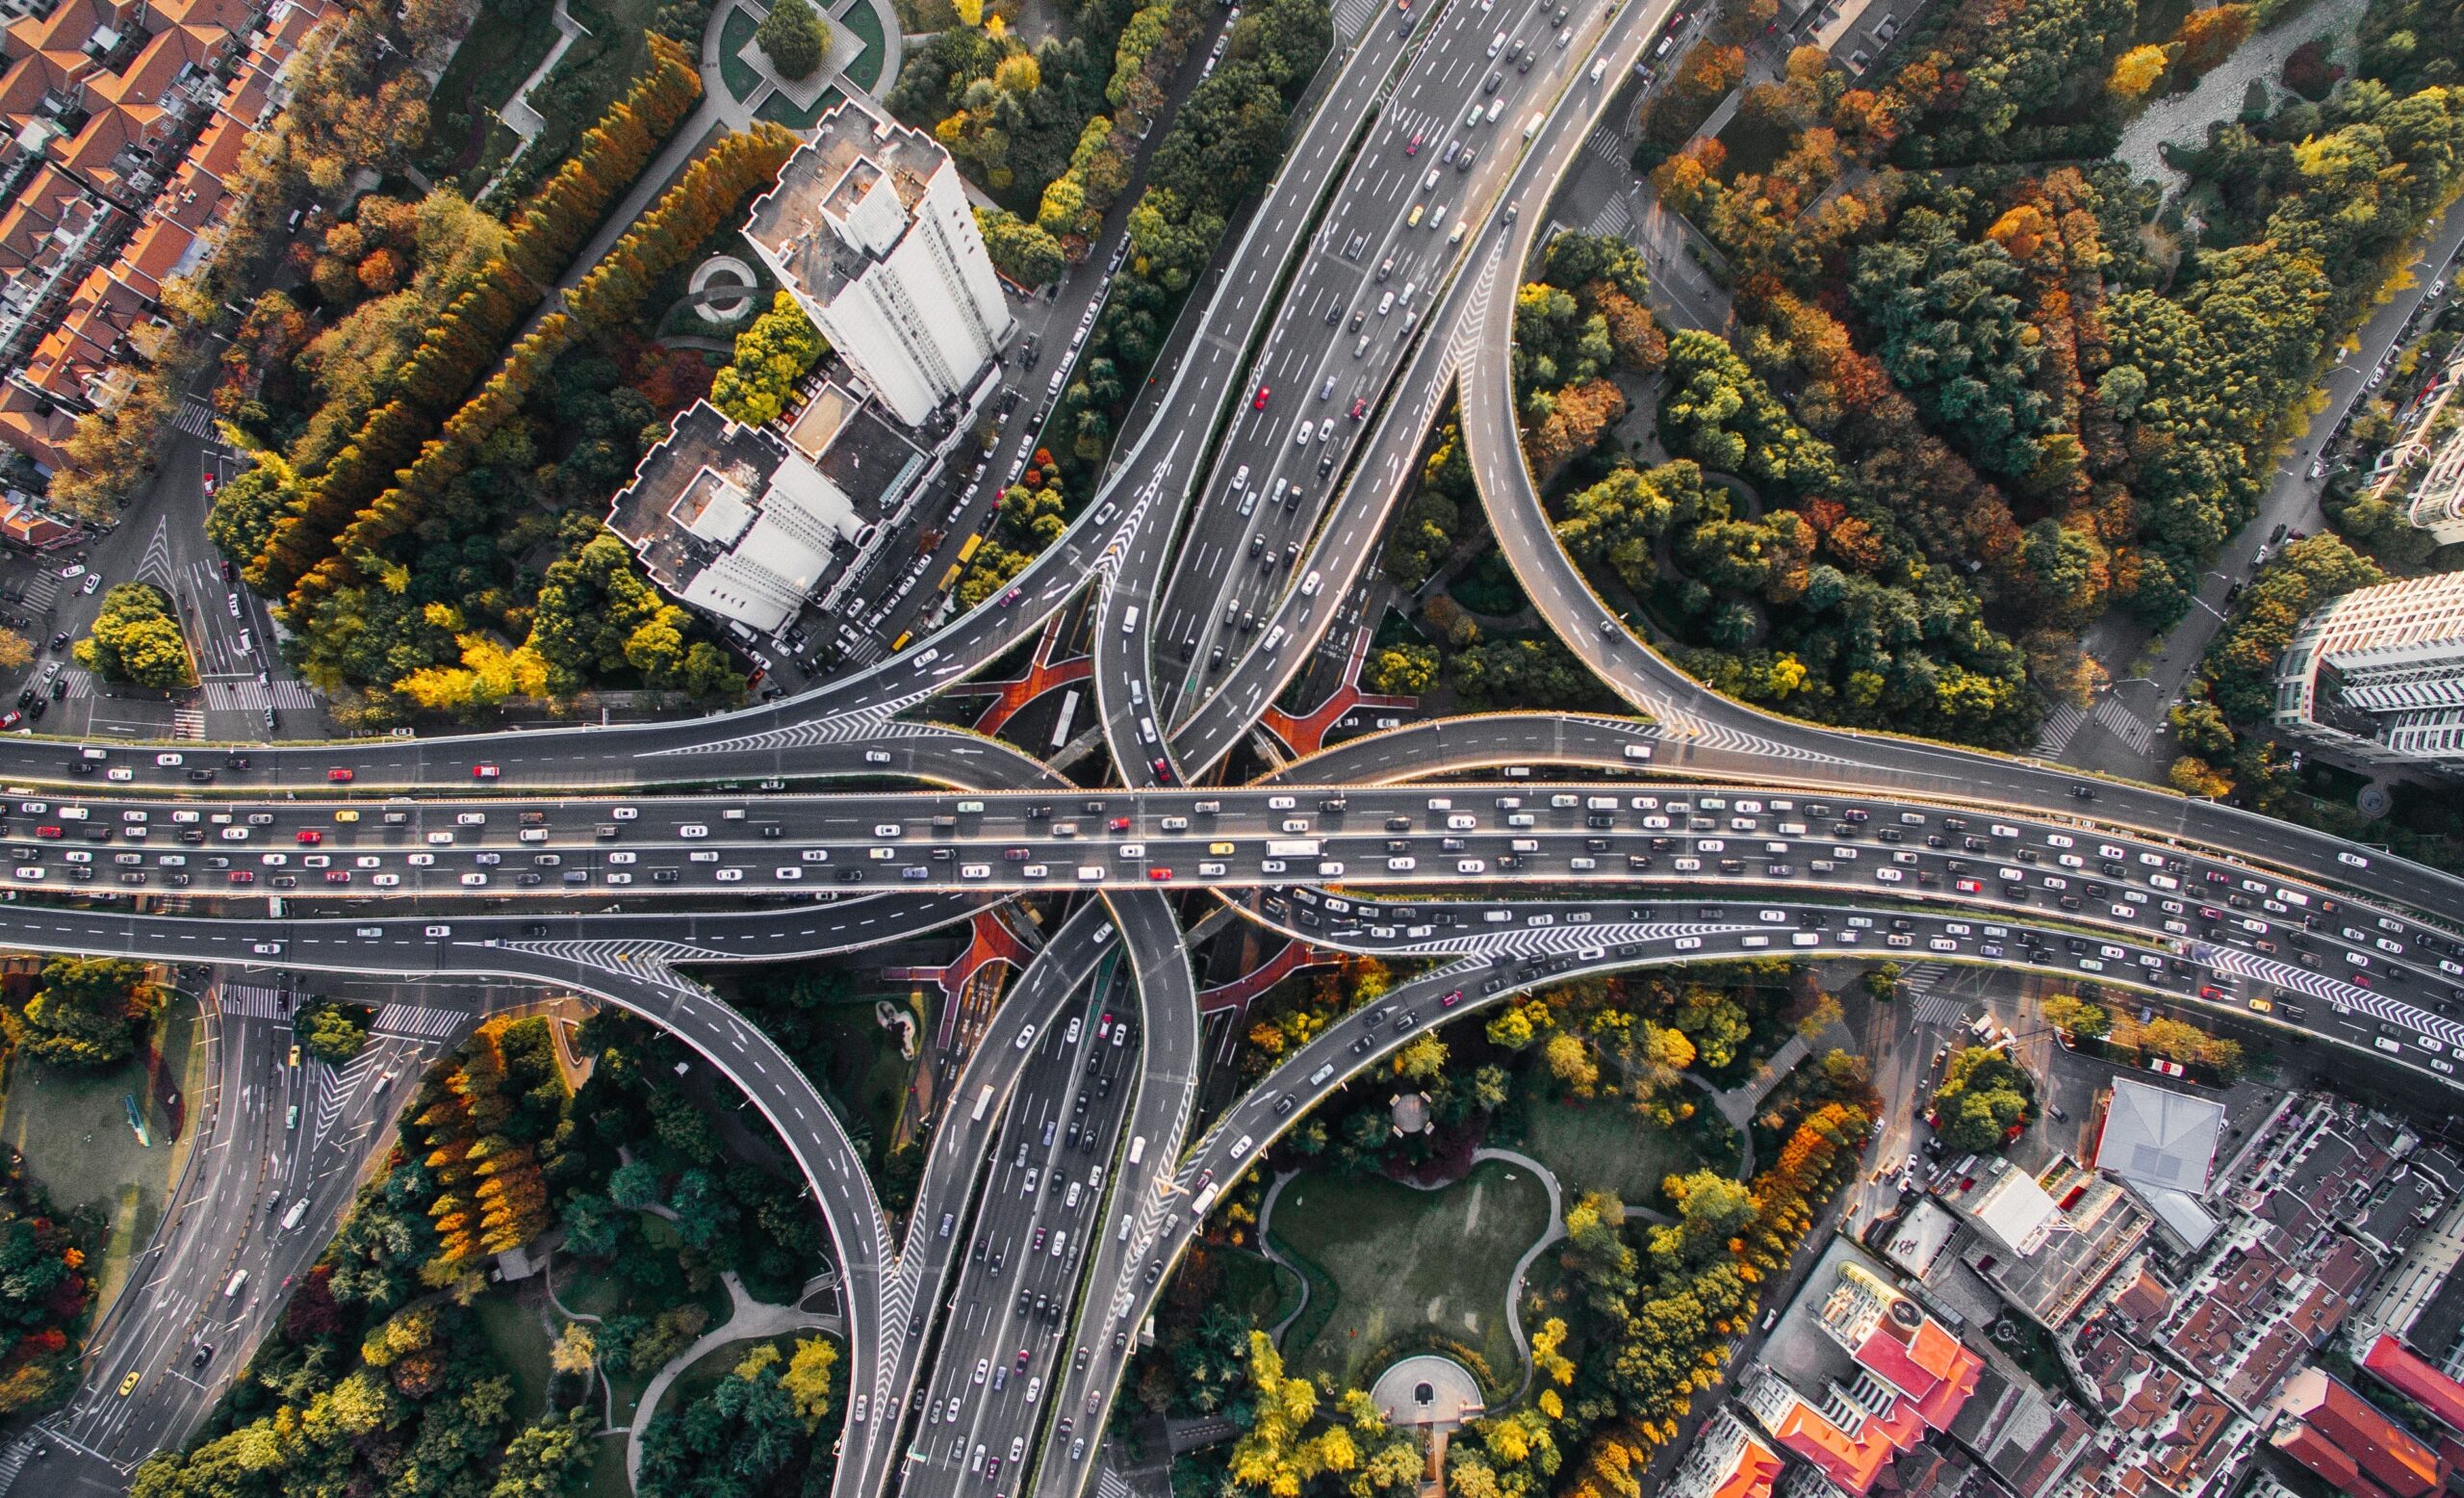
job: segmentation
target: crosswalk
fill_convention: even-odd
[[[30,1433],[11,1442],[5,1450],[0,1450],[0,1494],[11,1491],[14,1483],[31,1459],[39,1437]]]
[[[1630,161],[1631,150],[1619,129],[1613,125],[1602,125],[1587,138],[1582,147],[1583,153],[1604,163],[1622,168]]]
[[[270,707],[286,711],[315,711],[321,705],[315,694],[301,683],[284,678],[262,684],[252,678],[208,679],[202,684],[207,710],[260,711]]]
[[[59,599],[63,583],[54,571],[44,570],[37,575],[27,585],[21,601],[28,609],[38,611],[50,609]]]
[[[173,738],[199,742],[206,737],[206,727],[203,710],[197,708],[182,706],[173,708]]]
[[[1332,21],[1337,35],[1346,38],[1355,37],[1365,30],[1377,10],[1377,0],[1338,0],[1332,9]]]
[[[372,1033],[439,1041],[454,1038],[473,1023],[474,1018],[469,1012],[400,1002],[390,1002],[380,1008],[372,1025]]]
[[[218,1007],[224,1015],[273,1020],[289,1020],[289,1012],[280,1005],[281,991],[269,987],[225,982],[219,989]]]
[[[1636,222],[1630,204],[1622,193],[1610,195],[1590,224],[1590,232],[1596,235],[1623,239],[1629,237]]]
[[[1134,1490],[1129,1484],[1113,1466],[1107,1462],[1099,1465],[1097,1477],[1097,1498],[1131,1498]]]
[[[1955,1025],[1964,1020],[1967,1007],[1965,1001],[1938,992],[1936,988],[1951,969],[1946,965],[1929,962],[1912,965],[1903,969],[1896,991],[1898,997],[1910,1004],[1912,1020],[1919,1025]]]
[[[215,436],[214,425],[217,418],[211,406],[202,400],[192,396],[184,399],[174,418],[174,426],[186,434],[202,439],[211,439]]]
[[[2075,705],[2065,702],[2057,705],[2045,719],[2033,751],[2037,758],[2057,759],[2066,752],[2072,738],[2087,720],[2087,713]]]
[[[2156,729],[2130,711],[2116,697],[2107,696],[2097,706],[2094,716],[2098,723],[2112,732],[2136,753],[2143,756],[2152,752]]]

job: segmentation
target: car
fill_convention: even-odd
[[[118,1397],[125,1398],[132,1394],[139,1385],[141,1376],[139,1371],[130,1371],[120,1382],[117,1389]]]
[[[327,782],[335,784],[348,784],[355,780],[355,772],[347,767],[329,768],[326,774]]]
[[[79,563],[72,563],[61,569],[60,576],[64,581],[72,581],[86,575],[88,571],[87,567]]]
[[[101,585],[102,580],[98,574],[89,574],[79,588],[81,595],[90,595],[97,591]]]
[[[1364,398],[1354,400],[1348,411],[1349,418],[1354,421],[1359,421],[1364,419],[1366,408],[1366,401]]]
[[[1252,404],[1254,410],[1265,410],[1271,393],[1270,386],[1262,384],[1257,390],[1253,398]]]
[[[491,781],[500,778],[501,772],[500,765],[492,763],[480,763],[473,766],[472,774],[475,780]]]
[[[1406,156],[1416,156],[1424,142],[1424,132],[1415,132],[1406,145]]]

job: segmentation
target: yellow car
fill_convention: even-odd
[[[1212,855],[1218,857],[1229,856],[1235,852],[1235,844],[1228,841],[1217,841],[1209,844],[1208,852]]]
[[[118,1396],[124,1398],[132,1394],[141,1381],[140,1372],[132,1371],[127,1374],[118,1386]]]
[[[337,823],[344,824],[355,823],[360,820],[361,814],[359,811],[346,809],[338,811],[334,814],[334,819]]]
[[[301,1053],[299,1046],[294,1044],[289,1049],[288,1066],[295,1068],[299,1067],[301,1060]]]

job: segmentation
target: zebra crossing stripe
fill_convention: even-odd
[[[218,1006],[225,1015],[263,1020],[283,1020],[289,1018],[280,1008],[280,990],[259,986],[226,983],[219,990]]]
[[[473,1022],[475,1017],[466,1012],[407,1003],[392,1002],[381,1006],[372,1026],[372,1034],[443,1041],[453,1037]]]
[[[2086,720],[2086,712],[2071,703],[2061,703],[2048,714],[2033,752],[2040,758],[2057,758],[2066,750],[2071,739]]]
[[[2115,698],[2108,697],[2098,704],[2094,716],[2097,721],[2111,731],[2137,753],[2144,755],[2152,751],[2155,729],[2130,711]]]

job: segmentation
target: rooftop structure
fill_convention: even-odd
[[[2148,1212],[2119,1184],[2062,1158],[2024,1188],[2005,1181],[2027,1174],[1996,1157],[1937,1188],[1941,1197],[1974,1229],[1952,1251],[2009,1304],[2049,1330],[2060,1330],[2091,1304],[2112,1275],[2147,1240],[2152,1221]],[[2047,1216],[2038,1204],[2040,1196],[2055,1209]]]
[[[950,156],[933,138],[851,100],[825,115],[812,137],[785,165],[775,187],[755,201],[745,231],[747,241],[838,351],[901,423],[921,429],[977,391],[1014,323]]]
[[[1723,1407],[1704,1424],[1676,1473],[1660,1490],[1664,1498],[1768,1498],[1784,1464],[1731,1407]]]
[[[2217,1145],[2223,1132],[2225,1110],[2221,1103],[2124,1077],[2117,1077],[2109,1094],[2094,1157],[2095,1167],[2143,1187],[2196,1196],[2206,1191]]]
[[[2323,605],[2303,621],[2277,666],[2273,725],[2279,732],[2365,763],[2464,771],[2464,574],[2445,574],[2366,587]]]
[[[875,516],[860,512],[857,501],[773,432],[739,426],[704,400],[677,416],[668,436],[643,456],[631,482],[613,499],[607,526],[636,551],[648,576],[679,600],[766,635],[784,627],[861,541]]]
[[[2444,1459],[2352,1389],[2320,1368],[2304,1369],[2288,1383],[2280,1401],[2280,1419],[2270,1439],[2274,1446],[2354,1498],[2425,1498],[2444,1485],[2449,1471]]]

